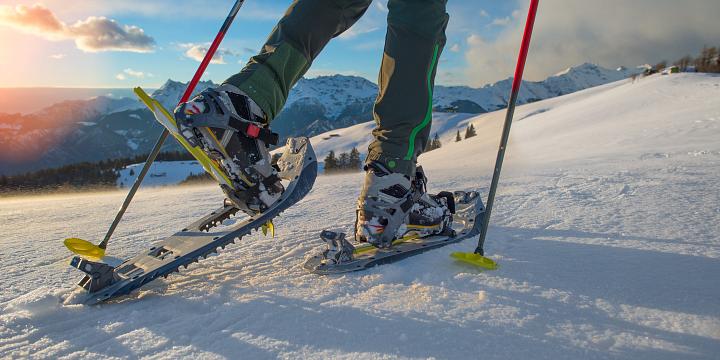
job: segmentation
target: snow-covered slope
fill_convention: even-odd
[[[60,240],[68,235],[100,240],[125,192],[0,199],[0,252],[4,255],[0,264],[0,357],[73,358],[414,358],[485,359],[715,359],[720,351],[720,173],[720,77],[700,74],[652,76],[634,84],[622,82],[518,108],[486,247],[487,254],[500,262],[500,270],[485,272],[450,260],[451,251],[471,251],[475,244],[469,241],[359,273],[327,277],[306,274],[300,267],[308,253],[321,249],[317,234],[326,227],[349,229],[354,221],[354,204],[363,175],[321,176],[307,198],[277,219],[275,240],[255,233],[218,254],[118,301],[95,307],[61,304],[80,274],[67,266],[68,255]],[[126,258],[178,229],[220,203],[222,195],[216,186],[147,189],[139,192],[109,246],[110,255]],[[502,111],[456,121],[473,121],[479,136],[457,143],[450,143],[421,157],[433,191],[481,187],[485,192],[489,183],[503,115]]]

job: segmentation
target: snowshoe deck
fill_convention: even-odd
[[[71,260],[71,265],[86,273],[85,277],[77,284],[87,292],[74,300],[79,303],[94,304],[127,294],[157,278],[179,271],[180,266],[187,267],[190,263],[197,262],[227,245],[260,228],[282,212],[302,199],[311,189],[317,176],[317,161],[309,140],[305,138],[288,139],[288,144],[278,163],[280,177],[289,181],[285,191],[279,200],[270,208],[262,214],[238,220],[236,224],[217,232],[207,232],[212,228],[235,215],[240,210],[230,205],[226,205],[212,212],[147,250],[115,267],[101,262],[95,262],[76,256]]]
[[[377,248],[369,244],[355,245],[352,260],[335,264],[327,263],[322,253],[312,256],[303,265],[304,269],[312,273],[324,275],[350,272],[363,270],[381,264],[394,262],[423,252],[474,237],[480,233],[484,214],[484,207],[481,197],[477,191],[470,192],[455,192],[455,199],[456,211],[453,217],[453,225],[454,235],[436,235],[421,237],[410,235],[394,241],[392,247],[385,249]]]

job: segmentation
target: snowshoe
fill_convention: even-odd
[[[336,239],[345,239],[344,233],[325,230],[320,234],[326,244],[326,249],[319,254],[309,257],[302,267],[309,272],[322,275],[343,273],[362,270],[381,264],[395,262],[420,253],[471,238],[480,234],[485,209],[478,191],[455,191],[454,193],[444,192],[435,195],[425,194],[427,203],[433,205],[429,208],[424,201],[419,201],[408,216],[408,223],[400,236],[394,239],[389,248],[381,248],[369,243],[344,244]],[[436,204],[443,208],[443,216],[440,220],[434,215],[439,214]],[[331,249],[329,239],[335,239],[332,244],[336,247]]]
[[[279,169],[278,176],[286,182],[285,189],[280,198],[265,211],[256,215],[247,216],[237,215],[241,211],[232,204],[226,204],[188,225],[180,231],[159,241],[149,248],[139,252],[116,266],[75,256],[69,264],[86,274],[79,283],[80,289],[73,296],[73,303],[94,304],[125,295],[160,277],[165,277],[216,252],[221,248],[240,240],[245,236],[269,223],[282,212],[297,203],[311,190],[317,175],[317,159],[308,138],[290,138],[277,164]],[[236,220],[233,224],[220,227],[231,217]]]

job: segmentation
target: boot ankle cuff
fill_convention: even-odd
[[[416,165],[414,161],[401,159],[403,158],[390,156],[385,154],[371,151],[368,155],[366,159],[366,163],[373,161],[380,162],[389,170],[396,173],[401,173],[413,179],[416,169]]]

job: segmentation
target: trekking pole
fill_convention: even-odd
[[[169,134],[168,130],[163,127],[163,132],[157,140],[137,178],[136,179],[106,234],[103,240],[96,246],[84,240],[73,238],[65,240],[65,245],[72,251],[79,254],[100,258],[104,255],[109,240],[123,216],[149,169],[159,153],[162,146]],[[178,105],[188,101],[203,74],[211,60],[244,1],[245,0],[236,0],[236,1],[217,34],[181,98]]]
[[[493,207],[494,199],[499,180],[501,169],[508,140],[514,112],[529,48],[534,23],[539,2],[539,0],[531,0],[519,54],[514,75],[508,106],[497,156],[483,220],[481,231],[476,249],[474,250],[474,254],[463,254],[459,256],[453,255],[457,259],[473,263],[477,265],[494,268],[497,265],[492,260],[484,257],[484,242],[487,234],[491,212]]]

